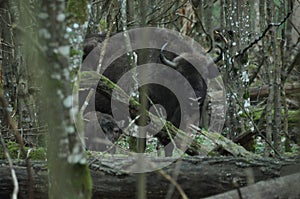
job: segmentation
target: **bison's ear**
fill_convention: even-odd
[[[99,34],[97,33],[90,33],[85,36],[85,37],[83,45],[83,52],[84,50],[83,61],[89,53],[99,44],[103,42],[104,41],[106,37],[106,33]],[[111,33],[110,36],[114,35],[114,33]]]
[[[83,48],[84,55],[83,56],[83,61],[89,53],[97,46],[97,41],[95,40],[91,40],[93,41],[90,41],[86,43],[84,43]]]

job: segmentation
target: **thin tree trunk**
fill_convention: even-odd
[[[274,129],[272,134],[273,136],[274,146],[277,151],[280,152],[282,151],[281,142],[281,128],[282,130],[281,119],[282,115],[281,112],[282,110],[281,93],[282,88],[280,87],[282,86],[281,82],[282,60],[282,56],[281,51],[279,47],[281,46],[278,40],[279,35],[278,31],[274,31],[273,43],[274,63],[274,85]],[[279,13],[278,13],[277,17],[273,17],[273,21],[278,21],[278,19],[281,19],[283,14]],[[274,13],[274,10],[277,10],[274,4],[272,2],[271,7]],[[284,6],[282,6],[280,10],[284,10]]]
[[[83,149],[72,118],[72,89],[70,83],[72,76],[72,67],[68,66],[69,47],[67,37],[66,39],[65,5],[64,1],[52,1],[42,1],[39,16],[45,16],[40,18],[40,28],[39,30],[44,51],[40,53],[41,59],[38,67],[43,67],[44,73],[40,80],[42,87],[42,93],[44,104],[43,115],[48,125],[48,150],[49,188],[49,199],[63,198],[76,198],[85,199],[91,197],[91,179]],[[82,9],[84,6],[84,1],[69,1],[69,6],[78,11],[78,5]],[[76,13],[70,13],[72,17],[78,20]]]
[[[14,20],[14,19],[11,12],[9,1],[2,1],[1,4],[1,11],[0,9],[2,19],[4,20],[0,20],[1,26],[1,36],[3,40],[3,42],[1,42],[2,56],[2,62],[3,84],[3,91],[2,91],[8,103],[8,107],[11,113],[13,114],[17,111],[15,106],[17,98],[16,88],[17,82],[16,83],[17,74],[17,70],[16,65],[14,48],[15,44],[13,38],[14,35],[11,26]]]
[[[274,106],[274,82],[271,80],[275,79],[273,77],[274,69],[272,60],[268,59],[267,62],[266,70],[268,79],[267,79],[269,86],[269,94],[267,103],[266,114],[266,138],[268,142],[272,143],[273,122],[273,117],[272,110]],[[271,12],[272,12],[270,7],[269,6],[266,8],[267,10],[266,20],[268,24],[272,21]],[[266,146],[265,151],[265,156],[269,156],[271,151],[270,147],[268,146]],[[268,6],[269,5],[271,4],[270,0],[269,0],[266,2]],[[264,29],[265,28],[265,24],[264,23],[262,29]],[[272,32],[269,32],[270,36],[272,35]],[[270,45],[266,43],[265,45]]]

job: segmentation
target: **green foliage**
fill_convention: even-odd
[[[300,154],[300,147],[296,144],[292,144],[291,148],[291,152],[284,153],[286,154],[284,155],[292,156],[296,156]]]
[[[250,98],[250,92],[248,91],[246,91],[243,96],[244,99],[246,99]]]
[[[124,139],[119,139],[117,142],[118,146],[123,149],[129,149],[129,144],[127,140],[126,139],[128,138],[122,138]]]
[[[289,124],[294,124],[298,123],[299,120],[298,120],[297,116],[300,112],[299,110],[289,110],[288,113],[288,120]],[[253,119],[255,120],[259,120],[261,119],[261,115],[263,111],[263,109],[259,109],[253,112]],[[284,109],[282,109],[282,114],[284,114]],[[274,110],[272,110],[272,114],[274,114]]]
[[[281,7],[281,0],[273,0],[273,1],[277,8],[278,6],[278,8]]]
[[[197,135],[195,138],[196,141],[200,143],[203,143],[205,140],[203,136],[198,134]]]
[[[78,55],[82,56],[83,55],[83,51],[82,50],[78,50],[78,49],[71,48],[70,51],[70,56],[72,57]]]
[[[285,151],[284,155],[289,156],[298,156],[300,153],[300,149],[298,145],[297,144],[293,144],[288,141],[287,143],[285,139],[284,151]]]
[[[29,155],[31,160],[45,160],[46,158],[46,152],[45,148],[41,147],[35,148],[25,147],[25,150],[27,154],[30,149],[30,151]],[[9,140],[6,144],[6,146],[12,159],[17,159],[19,158],[24,159],[24,158],[20,151],[20,147],[18,143],[10,141]],[[0,151],[0,159],[6,159],[3,148],[1,146]]]
[[[6,144],[6,146],[12,159],[17,159],[20,153],[20,148],[19,144],[18,144],[14,142],[8,141]],[[3,148],[1,146],[0,151],[0,159],[4,159],[6,158],[4,152]],[[20,157],[23,158],[25,157]]]
[[[45,148],[41,147],[39,147],[34,149],[33,149],[31,153],[30,154],[30,158],[33,160],[45,160],[46,158],[46,152]]]
[[[100,19],[99,26],[100,31],[101,30],[105,30],[106,28],[107,26],[108,28],[107,21],[102,19],[101,21]]]
[[[146,148],[146,153],[151,153],[156,152],[157,148],[158,140],[156,139],[152,139],[150,143],[148,142],[147,141]]]
[[[255,149],[255,153],[258,154],[263,154],[264,152],[265,147],[265,143],[259,138],[257,138],[253,141],[255,141],[254,147]]]
[[[78,23],[82,24],[86,22],[88,17],[87,8],[87,1],[85,0],[69,0],[68,2],[67,11],[71,18],[77,22]]]
[[[243,111],[240,115],[240,117],[245,118],[247,118],[247,113],[246,113]]]
[[[291,123],[298,124],[299,120],[299,116],[300,112],[299,110],[293,111],[295,110],[291,111],[291,109],[288,113],[288,119],[289,123]]]

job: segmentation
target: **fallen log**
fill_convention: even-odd
[[[269,86],[265,85],[266,86],[255,87],[251,87],[250,90],[250,99],[253,100],[257,100],[258,98],[267,97],[269,94]],[[294,94],[296,93],[300,93],[300,84],[298,83],[294,83],[296,84],[286,84],[284,87],[284,88],[286,95]]]
[[[299,199],[300,197],[300,191],[299,187],[300,181],[300,173],[295,173],[297,174],[294,174],[278,178],[266,181],[262,181],[250,186],[244,187],[240,189],[238,188],[235,190],[227,192],[210,197],[205,198],[207,199],[216,199],[231,198],[256,199],[267,199],[282,198]]]
[[[275,159],[220,157],[212,158],[195,156],[181,159],[159,158],[152,159],[153,168],[162,162],[167,161],[174,161],[176,162],[160,170],[146,173],[147,187],[146,186],[147,198],[152,199],[166,198],[165,197],[171,185],[170,181],[166,176],[171,176],[175,173],[179,176],[175,180],[189,198],[198,198],[211,196],[259,182],[300,172],[300,158],[280,160]],[[129,157],[119,156],[107,157],[99,156],[98,158],[94,157],[90,163],[90,168],[93,181],[93,198],[105,198],[109,199],[120,198],[125,199],[130,198],[135,198],[136,189],[137,175],[120,170],[117,166],[131,165],[133,160]],[[34,192],[37,199],[47,199],[47,182],[48,176],[46,162],[32,162],[32,172],[34,180]],[[5,160],[0,163],[0,198],[9,198],[13,188],[10,171]],[[16,173],[19,184],[19,198],[27,198],[28,182],[26,167],[24,163],[18,162],[15,166]],[[181,198],[179,192],[175,189],[172,198]]]

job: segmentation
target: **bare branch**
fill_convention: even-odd
[[[265,37],[269,30],[273,27],[278,27],[280,26],[287,21],[287,20],[291,15],[293,12],[294,11],[290,11],[282,21],[278,23],[270,23],[260,36],[253,41],[246,47],[235,55],[234,57],[236,57],[236,58],[240,56],[242,56],[251,48],[261,40]]]

